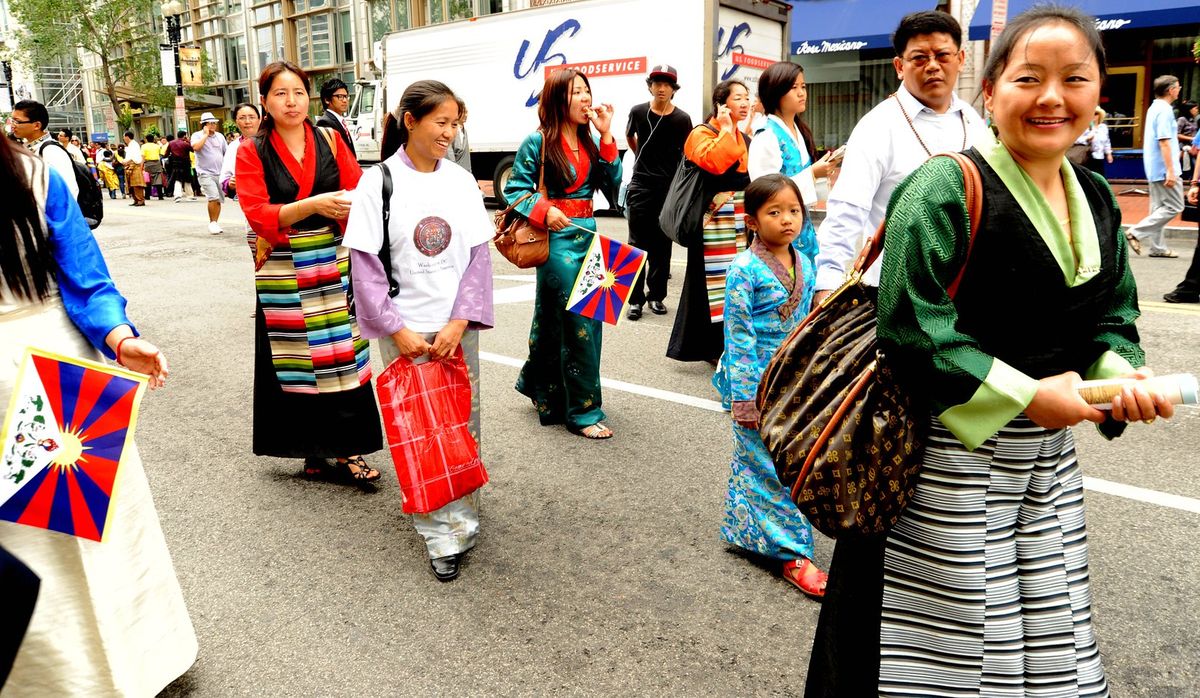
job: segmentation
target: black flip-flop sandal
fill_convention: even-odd
[[[366,483],[375,482],[381,478],[381,472],[369,466],[365,461],[361,455],[343,459],[338,459],[337,463],[342,470],[344,476],[348,479],[355,482]]]
[[[604,440],[614,437],[614,432],[600,421],[586,427],[578,428],[568,426],[568,431],[575,434],[591,440]],[[608,435],[599,435],[594,431],[592,434],[586,433],[590,430],[596,430],[603,434],[606,430]]]

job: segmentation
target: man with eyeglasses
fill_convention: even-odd
[[[345,119],[345,115],[349,108],[350,95],[346,83],[337,78],[332,78],[321,85],[320,94],[325,111],[316,122],[317,126],[331,128],[341,135],[342,139],[353,155],[357,155]]]
[[[892,38],[896,56],[892,62],[901,83],[895,93],[874,108],[857,123],[847,143],[842,169],[829,195],[826,217],[818,232],[819,247],[814,303],[818,303],[839,286],[863,241],[876,231],[886,212],[890,196],[899,183],[935,153],[962,151],[989,141],[994,137],[978,113],[955,94],[956,79],[965,59],[961,27],[952,15],[938,11],[921,11],[904,16]],[[876,262],[864,275],[864,283],[877,287],[880,263]]]
[[[66,148],[47,131],[49,116],[45,106],[33,100],[23,100],[14,105],[12,113],[7,122],[14,135],[24,141],[31,151],[38,154],[50,167],[57,171],[70,191],[73,198],[78,196],[79,190],[70,156]]]

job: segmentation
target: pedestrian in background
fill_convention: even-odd
[[[222,190],[227,196],[236,199],[237,192],[236,185],[236,162],[237,152],[242,142],[254,138],[257,134],[261,121],[261,115],[257,106],[249,103],[241,103],[236,106],[233,112],[239,134],[227,147],[222,165],[219,183]]]
[[[635,321],[641,318],[643,304],[647,304],[651,312],[660,316],[668,311],[665,304],[673,243],[660,228],[658,220],[692,125],[690,116],[673,104],[673,97],[680,88],[676,69],[669,65],[658,65],[651,69],[645,82],[653,100],[634,106],[629,112],[626,136],[630,149],[636,157],[626,196],[629,244],[647,252],[646,263],[634,282],[628,299],[627,318]]]
[[[794,179],[802,192],[806,208],[817,204],[816,179],[826,179],[835,166],[831,153],[826,153],[820,160],[816,160],[813,134],[801,116],[807,105],[807,90],[802,66],[789,62],[778,62],[767,68],[759,78],[758,93],[767,115],[767,126],[754,135],[749,152],[749,174],[752,181],[767,174],[781,173]],[[799,244],[804,253],[814,263],[819,248],[814,230],[810,233],[802,232]]]
[[[132,131],[127,131],[123,134],[126,155],[125,170],[126,180],[133,199],[131,206],[145,206],[145,185],[141,145],[135,139]]]
[[[878,295],[878,338],[899,389],[929,402],[931,419],[916,490],[900,519],[885,536],[838,539],[807,675],[806,696],[1052,695],[1101,697],[1109,694],[1092,620],[1082,477],[1070,426],[1095,421],[1108,439],[1121,434],[1129,422],[1172,416],[1170,402],[1139,387],[1120,392],[1108,413],[1088,405],[1076,390],[1081,378],[1147,377],[1136,327],[1137,297],[1114,195],[1105,180],[1066,160],[1066,153],[1093,116],[1105,75],[1104,48],[1093,18],[1073,8],[1039,6],[1014,18],[994,44],[984,69],[983,97],[1000,139],[966,151],[981,173],[984,195],[975,240],[970,241],[963,172],[950,158],[935,158],[919,168],[895,190],[888,212],[883,266]],[[953,300],[947,291],[962,270],[962,279]]]
[[[1170,292],[1164,294],[1163,299],[1169,303],[1200,303],[1200,230],[1197,230],[1197,248],[1193,255],[1191,262],[1183,280]],[[1188,203],[1195,206],[1199,203],[1200,191],[1200,167],[1194,167],[1192,177],[1186,195]]]
[[[815,565],[812,527],[778,479],[772,458],[758,432],[760,415],[755,400],[762,374],[780,345],[806,315],[813,291],[814,266],[798,244],[805,227],[812,231],[798,186],[789,178],[776,172],[750,182],[743,196],[749,248],[739,253],[729,268],[725,291],[724,316],[725,339],[724,352],[712,381],[725,403],[730,405],[733,422],[734,452],[720,533],[726,543],[770,559],[784,579],[814,599],[823,597],[828,576]]]
[[[1197,115],[1200,111],[1200,107],[1194,102],[1184,100],[1179,103],[1179,115],[1177,119],[1178,137],[1180,144],[1182,176],[1184,180],[1190,180],[1195,163],[1192,151],[1195,144],[1195,139],[1198,130]]]
[[[168,191],[174,198],[175,203],[181,202],[184,193],[184,189],[191,180],[191,158],[192,152],[190,140],[186,129],[179,129],[176,134],[176,138],[168,143],[165,157],[168,187]],[[193,196],[190,200],[195,200]]]
[[[8,120],[14,135],[23,140],[28,148],[40,157],[57,172],[67,185],[73,197],[77,197],[79,192],[71,156],[65,146],[48,132],[49,113],[44,105],[33,100],[23,100],[16,103]]]
[[[702,204],[711,214],[703,219],[702,234],[687,248],[687,260],[681,295],[666,354],[670,358],[679,361],[705,361],[715,365],[724,349],[724,302],[727,269],[736,255],[747,247],[743,202],[744,190],[749,183],[748,152],[750,137],[738,130],[738,125],[746,120],[750,112],[750,94],[745,84],[737,80],[726,80],[717,85],[712,95],[707,123],[692,129],[684,144],[684,156],[704,171]]]
[[[1178,124],[1171,106],[1179,96],[1181,89],[1179,79],[1171,75],[1163,75],[1153,80],[1155,100],[1147,112],[1144,128],[1143,147],[1143,161],[1150,194],[1150,209],[1148,215],[1135,225],[1124,231],[1130,247],[1137,254],[1141,254],[1143,241],[1149,241],[1150,257],[1175,258],[1178,254],[1166,247],[1164,229],[1184,208],[1182,180],[1179,175],[1180,159],[1180,146],[1178,136]]]
[[[257,80],[265,114],[256,137],[240,144],[235,172],[241,207],[252,230],[258,300],[256,313],[253,427],[253,452],[258,455],[305,459],[304,473],[311,478],[330,473],[328,458],[336,458],[335,473],[359,484],[379,480],[380,472],[367,464],[361,455],[382,449],[380,421],[372,388],[368,342],[361,338],[349,297],[349,251],[341,245],[351,201],[345,190],[355,188],[362,173],[353,156],[329,130],[318,131],[308,120],[309,78],[301,68],[284,60],[267,65]]]
[[[156,197],[160,200],[164,200],[165,192],[165,180],[162,162],[162,151],[156,139],[149,135],[141,146],[144,172],[147,177],[148,196],[152,198]]]
[[[1088,168],[1102,177],[1106,177],[1106,164],[1113,163],[1113,158],[1110,135],[1108,126],[1105,122],[1107,112],[1098,106],[1096,110],[1091,130],[1092,134],[1090,142],[1090,156],[1087,161]]]
[[[600,373],[602,322],[566,310],[567,301],[596,229],[592,200],[595,190],[603,184],[618,189],[621,177],[619,153],[611,131],[613,110],[609,104],[593,105],[591,87],[585,75],[573,68],[551,72],[545,82],[538,105],[539,129],[525,138],[518,150],[504,197],[508,201],[515,201],[527,192],[532,195],[517,206],[518,212],[549,231],[549,260],[537,268],[536,300],[529,341],[529,355],[515,387],[532,401],[543,425],[564,424],[570,432],[592,439],[610,439],[614,434],[602,421]],[[543,178],[548,197],[538,193],[539,180]],[[600,137],[593,136],[590,127],[594,126]]]
[[[467,111],[464,103],[460,117],[459,126],[455,137],[448,148],[446,157],[468,172],[472,172],[470,144],[466,129]]]
[[[119,189],[119,182],[114,167],[115,160],[113,152],[109,148],[105,147],[97,151],[98,167],[102,182],[104,186],[108,191],[110,195],[110,199],[116,199],[117,190]]]
[[[227,144],[219,130],[221,122],[210,112],[204,112],[201,118],[201,130],[192,135],[191,146],[195,153],[197,179],[207,201],[207,211],[209,219],[208,230],[210,234],[221,234],[223,230],[218,222],[224,197],[219,184],[220,175]]]
[[[40,576],[40,593],[4,689],[6,696],[149,696],[157,694],[195,663],[198,645],[136,446],[131,439],[116,474],[103,543],[8,521],[0,522],[0,545]],[[139,336],[125,312],[126,303],[111,278],[101,252],[64,180],[43,162],[4,140],[0,144],[0,180],[6,183],[6,202],[0,213],[0,418],[3,423],[22,358],[30,344],[62,355],[100,361],[102,354],[129,370],[146,375],[151,390],[164,386],[169,364],[157,347]],[[12,606],[10,578],[5,576],[4,632],[21,614]],[[89,491],[71,487],[72,496],[87,496]],[[81,473],[80,482],[92,482]],[[66,484],[57,491],[66,496]]]
[[[350,98],[349,89],[345,82],[337,78],[333,78],[323,83],[320,89],[320,99],[326,111],[317,119],[317,126],[331,128],[340,136],[352,155],[356,154],[352,139],[349,132],[349,126],[345,116],[349,108]]]
[[[892,95],[874,107],[855,126],[847,142],[839,176],[829,194],[825,217],[819,231],[815,304],[842,284],[864,241],[878,230],[893,191],[904,179],[936,152],[958,152],[993,141],[993,135],[974,108],[955,94],[956,84],[967,55],[962,48],[962,27],[952,15],[939,11],[920,11],[903,16],[892,36],[893,67],[900,84]],[[867,269],[862,281],[871,288],[878,285],[880,260]]]
[[[381,148],[382,164],[365,172],[356,189],[344,243],[350,249],[356,308],[363,338],[375,339],[385,366],[403,356],[415,363],[451,359],[461,345],[470,378],[471,411],[468,429],[480,444],[479,379],[479,330],[494,326],[490,242],[495,229],[473,175],[447,159],[448,146],[457,134],[462,111],[461,102],[447,86],[437,81],[419,81],[406,88],[395,110],[385,118]],[[480,528],[478,490],[428,513],[412,515],[414,527],[424,540],[433,573],[439,581],[450,581],[459,575],[461,557],[474,546]],[[379,255],[385,240],[382,195],[383,176],[380,168],[388,168],[392,181],[388,235],[391,270],[385,269]],[[397,281],[399,290],[394,298],[389,297],[389,277]]]
[[[126,163],[125,148],[123,144],[118,144],[114,153],[114,170],[118,178],[123,199],[131,195],[127,187],[125,174],[126,170],[125,163]]]

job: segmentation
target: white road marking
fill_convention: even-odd
[[[715,412],[724,412],[720,402],[665,390],[602,377],[600,382],[603,387],[670,402]],[[518,359],[488,352],[480,351],[480,359],[487,361],[520,369],[526,362],[522,359]]]
[[[1085,489],[1138,501],[1200,514],[1200,499],[1192,498],[1110,481],[1086,476],[1083,479]]]
[[[1083,480],[1085,489],[1092,491],[1192,513],[1200,514],[1200,499],[1156,491],[1131,485],[1085,476]],[[725,412],[719,402],[618,380],[601,377],[601,385],[607,388],[715,412]],[[524,360],[487,352],[480,351],[480,359],[487,361],[520,369],[525,364]]]
[[[528,283],[506,288],[496,289],[493,292],[493,305],[497,305],[526,302],[534,300],[536,295],[536,284],[532,283]]]

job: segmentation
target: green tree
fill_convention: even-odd
[[[32,67],[55,62],[65,56],[76,57],[81,50],[97,58],[101,85],[116,114],[122,114],[121,100],[117,93],[117,85],[124,85],[143,98],[145,104],[167,110],[174,109],[175,87],[162,85],[158,43],[166,38],[153,33],[153,20],[159,0],[10,0],[11,11],[25,29],[26,35],[19,44],[22,62]],[[212,61],[205,51],[202,65],[207,80],[216,75]],[[189,89],[188,94],[198,94],[204,91]]]
[[[101,85],[116,114],[120,112],[120,101],[116,89],[119,84],[132,85],[137,82],[135,75],[144,70],[144,55],[157,56],[158,37],[153,34],[151,20],[154,15],[155,0],[10,0],[11,11],[25,29],[26,37],[20,44],[24,64],[34,66],[50,63],[63,56],[77,56],[80,50],[93,54],[98,60]]]

